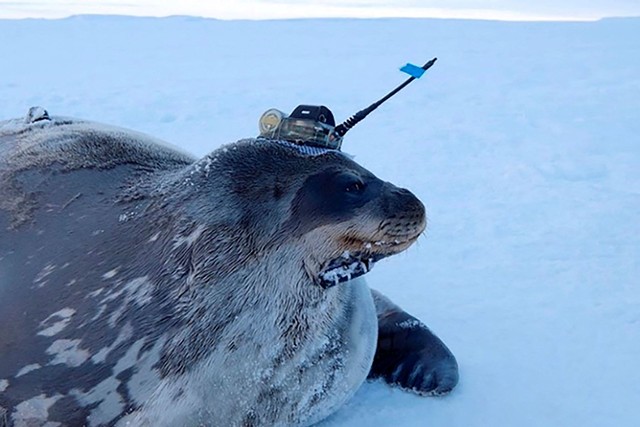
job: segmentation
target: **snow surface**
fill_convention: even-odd
[[[372,102],[405,78],[396,69],[408,61],[421,64],[435,55],[440,58],[434,68],[349,133],[344,146],[358,161],[385,179],[411,189],[425,202],[430,217],[427,235],[405,253],[381,262],[368,277],[370,282],[431,327],[451,348],[461,365],[461,385],[445,398],[421,398],[376,383],[365,385],[349,404],[323,426],[640,426],[640,106],[640,19],[612,19],[589,23],[512,23],[442,20],[409,20],[219,21],[181,17],[162,19],[111,17],[76,17],[57,21],[0,21],[0,119],[21,116],[33,105],[43,105],[51,113],[86,118],[147,132],[201,155],[226,142],[257,134],[257,117],[271,106],[290,112],[298,103],[326,104],[340,120]]]

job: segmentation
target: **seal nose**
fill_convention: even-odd
[[[389,237],[398,238],[413,238],[422,232],[426,226],[426,217],[425,208],[421,201],[412,193],[406,189],[396,187],[388,183],[388,195],[385,199],[387,202],[384,207],[386,219],[382,225],[382,229]]]

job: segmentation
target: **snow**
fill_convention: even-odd
[[[378,383],[365,385],[350,403],[322,426],[636,426],[640,421],[640,42],[640,19],[611,19],[586,23],[539,23],[439,20],[404,20],[220,21],[182,17],[158,19],[114,17],[76,17],[63,20],[0,21],[0,118],[23,116],[32,105],[42,105],[52,114],[81,117],[147,132],[202,156],[221,144],[257,134],[257,118],[271,106],[290,112],[299,103],[328,105],[340,121],[372,102],[406,78],[396,69],[409,61],[420,65],[433,56],[440,58],[431,70],[347,134],[344,149],[382,178],[411,189],[427,206],[429,221],[427,235],[405,253],[383,261],[367,280],[434,330],[451,347],[461,366],[461,383],[451,395],[441,398],[416,397]]]

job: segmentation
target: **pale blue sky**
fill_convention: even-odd
[[[71,0],[67,1],[53,0],[0,0],[0,18],[22,18],[31,17],[58,18],[76,14],[118,14],[144,16],[191,15],[225,19],[267,19],[313,17],[423,17],[496,19],[509,20],[590,20],[614,16],[640,16],[640,0],[410,0],[215,0],[211,1],[195,0]]]

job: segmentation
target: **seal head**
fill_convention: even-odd
[[[296,149],[287,143],[280,144],[264,140],[245,140],[214,152],[196,164],[193,169],[205,171],[206,175],[221,174],[221,170],[234,170],[226,184],[235,190],[240,200],[251,199],[256,207],[263,207],[279,199],[284,209],[276,214],[270,209],[267,215],[256,213],[250,217],[264,222],[251,228],[255,230],[269,230],[268,236],[263,236],[262,249],[279,245],[297,238],[305,247],[303,264],[310,280],[326,289],[368,273],[377,261],[407,249],[425,229],[426,219],[424,206],[412,193],[381,180],[340,151],[324,150],[321,154],[309,155]],[[251,179],[260,170],[260,180]],[[239,202],[243,210],[248,209],[244,202]]]

